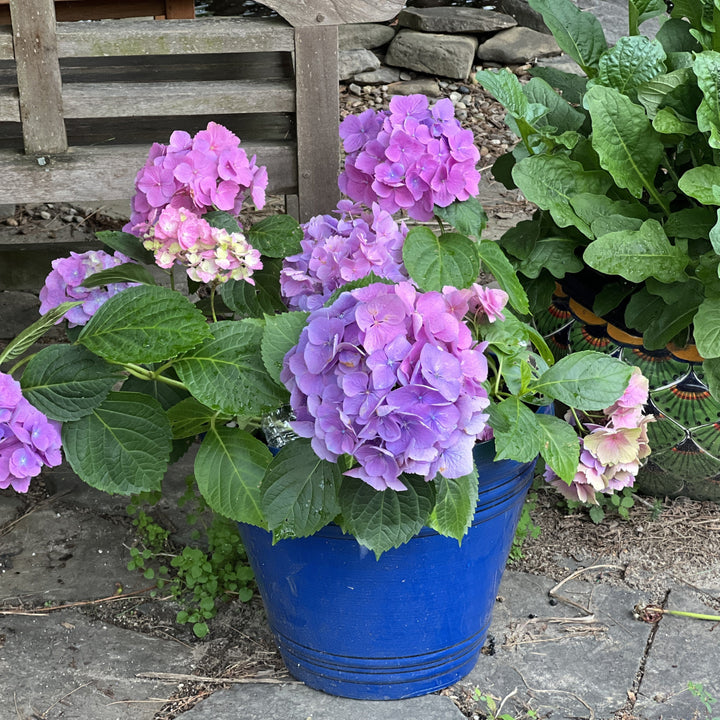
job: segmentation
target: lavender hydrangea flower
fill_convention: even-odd
[[[408,281],[392,285],[378,283],[342,294],[330,307],[315,309],[310,315],[297,345],[286,355],[281,378],[291,392],[291,403],[296,419],[292,426],[300,436],[311,438],[312,446],[319,457],[335,463],[342,454],[351,454],[358,464],[345,474],[359,478],[378,490],[403,490],[402,473],[420,474],[429,482],[439,474],[453,479],[473,471],[472,447],[486,428],[489,399],[483,384],[487,378],[486,344],[476,344],[463,320],[464,307],[451,302],[457,292],[453,287],[440,292],[419,293]]]
[[[367,110],[359,116],[350,115],[341,122],[340,131],[346,153],[345,168],[338,181],[343,193],[353,200],[371,206],[374,202],[391,214],[403,209],[413,218],[424,221],[432,219],[434,206],[446,207],[456,200],[465,200],[477,194],[480,175],[476,168],[479,157],[472,132],[463,129],[455,118],[452,102],[443,98],[430,108],[424,95],[396,96],[391,100],[388,111]]]
[[[22,396],[20,384],[7,374],[0,372],[0,489],[11,487],[18,492],[27,492],[31,479],[39,474],[44,464],[50,467],[59,465],[61,461],[60,423],[50,420],[32,405]]]
[[[39,295],[41,303],[40,308],[41,315],[67,301],[82,301],[82,304],[68,311],[64,316],[68,321],[68,327],[84,326],[103,303],[115,294],[137,283],[113,283],[103,287],[87,289],[81,285],[89,275],[132,261],[127,257],[118,251],[111,255],[103,251],[88,251],[80,254],[71,252],[69,257],[52,260],[52,270],[47,277]]]

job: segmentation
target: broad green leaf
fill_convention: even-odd
[[[241,233],[242,229],[237,218],[228,212],[226,211],[217,210],[208,212],[203,215],[203,219],[207,221],[212,227],[218,228],[226,230],[230,234],[237,233]]]
[[[258,349],[263,335],[264,322],[252,318],[238,321],[222,321],[211,326],[213,337],[179,358],[173,366],[181,380],[197,399],[212,409],[227,413],[248,416],[261,414],[276,407],[287,399],[287,391],[280,387],[268,373]]]
[[[51,328],[60,321],[69,310],[82,304],[82,300],[63,303],[49,311],[18,334],[0,353],[0,364],[17,358],[24,354],[39,339]]]
[[[617,274],[637,284],[649,277],[654,277],[663,282],[672,282],[686,278],[685,269],[690,259],[684,249],[670,243],[660,223],[652,219],[644,222],[639,230],[612,232],[599,237],[586,247],[583,257],[585,262],[590,266],[606,274]]]
[[[653,79],[665,72],[665,52],[659,42],[640,35],[620,37],[615,45],[603,54],[599,60],[597,77],[595,81],[601,85],[612,88],[624,95],[634,98],[636,94],[635,90],[640,85]]]
[[[638,201],[620,201],[611,199],[606,196],[581,193],[571,198],[572,207],[581,219],[591,226],[597,221],[613,215],[619,215],[643,220],[647,219],[649,214],[646,206]]]
[[[581,11],[569,0],[529,0],[530,7],[540,13],[561,49],[574,60],[576,61],[588,77],[595,77],[600,56],[607,50],[607,44],[602,27],[598,19],[590,13]]]
[[[342,477],[339,465],[318,458],[311,447],[310,440],[299,438],[283,446],[270,464],[261,485],[261,507],[269,529],[281,536],[305,537],[313,534],[333,520],[341,512],[337,497]]]
[[[153,276],[145,266],[135,263],[126,263],[95,273],[89,276],[83,281],[82,286],[87,289],[104,286],[108,284],[129,282],[153,285],[157,284]]]
[[[578,105],[582,105],[582,99],[586,90],[587,78],[577,74],[562,71],[555,68],[549,67],[536,66],[530,69],[530,74],[534,77],[538,77],[546,81],[549,85],[562,93],[562,97],[565,101]]]
[[[671,304],[661,303],[661,311],[643,331],[643,346],[649,350],[656,350],[664,348],[679,333],[691,325],[698,309],[704,300],[704,295],[701,284],[689,285],[683,293],[679,294],[676,300]],[[683,283],[678,286],[686,285]]]
[[[637,87],[638,101],[645,107],[649,119],[655,118],[659,110],[664,107],[672,107],[688,119],[694,118],[694,111],[699,103],[702,96],[696,84],[694,73],[691,68],[682,68],[666,73],[660,74]]]
[[[301,332],[306,323],[309,312],[289,312],[278,315],[266,316],[264,329],[261,344],[261,354],[264,365],[271,377],[279,384],[284,387],[280,379],[280,375],[283,365],[283,360],[288,351],[297,344]]]
[[[435,206],[434,211],[435,215],[448,222],[460,233],[467,236],[474,236],[479,240],[487,224],[487,216],[482,206],[476,198],[472,196],[464,201],[456,201],[446,207]]]
[[[702,365],[703,379],[709,390],[713,398],[717,401],[720,397],[720,358],[705,359]]]
[[[508,294],[510,306],[516,310],[519,314],[524,315],[530,311],[526,293],[514,269],[501,248],[495,241],[483,240],[477,246],[477,252],[483,264],[495,278],[502,289]]]
[[[670,18],[663,23],[658,30],[655,37],[663,46],[667,54],[685,52],[689,53],[699,52],[701,49],[697,41],[689,32],[691,27],[687,21],[677,18]]]
[[[476,78],[486,91],[495,97],[516,120],[523,120],[533,122],[547,112],[547,108],[541,105],[531,105],[517,76],[506,68],[498,71],[482,70],[476,74]]]
[[[702,165],[690,169],[683,174],[679,179],[678,186],[682,192],[706,205],[716,205],[720,204],[720,167],[713,165]]]
[[[585,244],[577,239],[565,236],[551,236],[543,238],[536,243],[535,247],[528,257],[518,264],[518,271],[531,278],[536,278],[544,268],[548,270],[554,277],[561,278],[567,273],[579,272],[583,267],[582,261],[575,254],[575,249]]]
[[[644,190],[648,190],[657,203],[664,207],[668,203],[659,197],[654,187],[654,179],[663,155],[663,146],[658,134],[652,127],[643,109],[615,89],[598,86],[589,89],[585,97],[585,102],[592,119],[592,143],[599,156],[602,165],[612,176],[617,185],[627,189],[634,196],[640,198]]]
[[[122,386],[123,391],[138,392],[143,393],[157,400],[166,411],[182,400],[188,397],[189,393],[185,389],[167,383],[159,379],[148,380],[132,376],[125,380]],[[177,379],[171,371],[166,370],[160,375],[174,379]]]
[[[518,462],[529,462],[536,458],[542,448],[543,439],[537,424],[535,413],[516,396],[512,396],[496,404],[491,404],[488,409],[490,416],[490,425],[493,429],[496,449],[496,460],[511,459]]]
[[[540,452],[543,459],[563,481],[570,483],[576,474],[578,466],[580,447],[576,430],[567,422],[552,415],[536,414],[535,418],[542,441]]]
[[[606,216],[600,217],[593,221],[591,225],[591,229],[597,238],[610,233],[624,231],[638,231],[642,227],[643,221],[638,218],[632,217],[622,214],[611,214]]]
[[[210,428],[211,422],[217,418],[218,413],[204,405],[192,396],[182,400],[166,411],[174,439],[189,438],[205,432]]]
[[[169,359],[193,347],[210,335],[204,316],[184,297],[177,292],[164,287],[143,285],[129,288],[112,297],[101,306],[81,332],[78,341],[92,352],[112,362],[123,363],[151,363]]]
[[[141,239],[131,234],[120,231],[98,231],[96,236],[100,242],[114,250],[118,251],[135,261],[149,265],[154,265],[154,254],[145,248]]]
[[[672,19],[679,19],[686,18],[694,28],[700,28],[702,24],[702,18],[704,5],[703,0],[676,0],[673,4],[670,14]]]
[[[261,318],[265,315],[286,310],[280,294],[280,275],[282,264],[281,260],[264,258],[263,263],[263,268],[253,272],[254,285],[243,280],[235,281],[231,280],[220,286],[220,294],[223,300],[229,308],[240,315]]]
[[[195,461],[194,469],[199,491],[212,510],[235,521],[266,527],[261,508],[260,485],[266,470],[272,459],[270,451],[263,443],[241,429],[215,426],[208,431],[199,448]]]
[[[112,388],[121,378],[118,368],[107,363],[82,347],[73,345],[55,344],[44,348],[31,358],[21,378],[21,383],[25,397],[34,406],[50,418],[61,421],[76,420],[91,413],[105,399]]]
[[[705,298],[694,318],[694,339],[699,354],[705,359],[711,359],[720,357],[720,298],[716,297]]]
[[[603,317],[612,310],[619,306],[621,302],[633,292],[634,287],[628,283],[618,283],[606,282],[600,290],[596,293],[593,303],[592,310],[594,314]]]
[[[592,351],[579,351],[571,354],[561,359],[553,366],[544,372],[532,388],[535,392],[546,395],[576,409],[588,411],[602,410],[612,405],[624,392],[630,379],[631,368],[618,359]]]
[[[655,17],[665,14],[666,8],[664,0],[629,0],[628,4],[629,22],[629,35],[638,35],[639,31],[639,26],[644,22]]]
[[[433,480],[437,493],[435,507],[430,517],[429,526],[442,535],[456,538],[459,543],[471,525],[478,500],[478,473],[474,472],[456,479],[447,479],[440,475]]]
[[[653,128],[659,133],[666,135],[676,135],[687,136],[692,135],[698,132],[698,126],[693,122],[685,119],[680,116],[674,108],[664,107],[659,110],[653,120]]]
[[[73,470],[82,480],[91,486],[109,493],[126,495],[149,491],[159,491],[167,468],[171,447],[171,431],[166,415],[158,402],[148,396],[137,393],[113,392],[92,413],[74,421],[64,423],[62,429],[62,442],[65,455]]]
[[[585,114],[572,107],[566,99],[558,94],[546,81],[539,77],[533,77],[528,83],[523,86],[523,90],[531,103],[539,104],[548,108],[549,112],[543,116],[539,123],[541,125],[549,125],[555,128],[557,133],[580,130],[585,121]]]
[[[435,503],[435,486],[420,477],[403,474],[400,479],[408,488],[404,491],[396,491],[388,489],[381,491],[376,490],[363,481],[350,477],[343,477],[340,494],[340,501],[345,531],[354,535],[358,542],[374,552],[377,558],[387,550],[397,547],[405,543],[421,530],[428,520]]]
[[[444,286],[450,285],[460,289],[468,287],[477,280],[480,269],[480,260],[474,243],[468,238],[457,233],[447,233],[437,236],[427,226],[415,226],[408,232],[403,248],[403,261],[408,272],[422,290],[429,291],[440,291]]]
[[[364,288],[377,283],[395,285],[394,281],[387,278],[380,277],[371,272],[362,278],[345,283],[334,290],[328,299],[324,304],[324,307],[329,307],[344,293],[360,288]]]
[[[633,294],[625,308],[624,319],[627,326],[636,330],[642,333],[661,313],[665,303],[659,301],[657,297],[649,293],[646,286],[641,286],[638,291]]]
[[[284,258],[302,252],[301,243],[303,236],[303,231],[297,220],[288,215],[273,215],[262,220],[251,227],[247,233],[247,240],[254,248],[260,251],[263,256],[277,258]]]
[[[533,219],[520,221],[506,231],[499,240],[498,243],[505,251],[515,258],[522,260],[528,257],[533,250],[536,243],[547,234],[547,229],[538,213]]]
[[[697,118],[698,126],[701,131],[710,133],[708,142],[712,148],[720,149],[720,53],[713,50],[708,50],[697,54],[693,65],[693,69],[697,77],[698,84],[703,93],[703,99],[697,110]]]
[[[548,210],[559,227],[576,226],[586,237],[593,237],[590,228],[573,210],[570,202],[573,197],[580,193],[604,195],[612,185],[612,179],[603,171],[585,171],[582,165],[562,155],[534,155],[516,164],[513,170],[513,179],[528,200],[544,210]]]
[[[711,231],[717,220],[717,214],[714,208],[706,207],[688,208],[674,212],[667,220],[664,225],[665,232],[670,237],[676,237],[692,239],[701,239],[708,238]],[[720,250],[720,245],[716,250]]]
[[[708,233],[708,237],[712,245],[714,251],[720,256],[720,208],[717,209],[716,216],[716,221],[715,223]]]

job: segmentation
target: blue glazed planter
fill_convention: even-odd
[[[422,695],[447,687],[465,676],[474,667],[490,624],[492,609],[524,501],[532,481],[535,462],[493,461],[494,443],[477,444],[474,453],[479,475],[479,499],[473,523],[461,544],[426,527],[405,545],[383,554],[379,559],[332,523],[311,537],[283,540],[273,546],[271,533],[242,523],[239,529],[267,611],[269,623],[289,672],[309,686],[335,695],[359,699],[400,699]]]

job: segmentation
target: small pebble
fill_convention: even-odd
[[[360,86],[354,83],[351,83],[348,87],[349,92],[359,97],[362,93]]]
[[[12,227],[17,227],[19,223],[18,222],[14,217],[10,217],[5,220],[5,224]]]
[[[61,217],[61,218],[64,222],[69,223],[73,222],[75,216],[71,214],[69,214]]]
[[[44,210],[39,212],[39,215],[42,219],[47,220],[51,219],[51,214],[47,211]]]

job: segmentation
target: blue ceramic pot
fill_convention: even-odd
[[[270,532],[242,523],[239,529],[267,611],[269,623],[289,672],[309,686],[336,695],[360,699],[400,699],[426,694],[449,686],[469,673],[476,663],[490,623],[493,606],[527,491],[532,483],[535,462],[493,461],[494,443],[477,444],[474,453],[479,476],[479,498],[474,520],[462,544],[426,528],[404,545],[383,554],[379,559],[332,523],[311,537],[282,540],[273,546]]]

